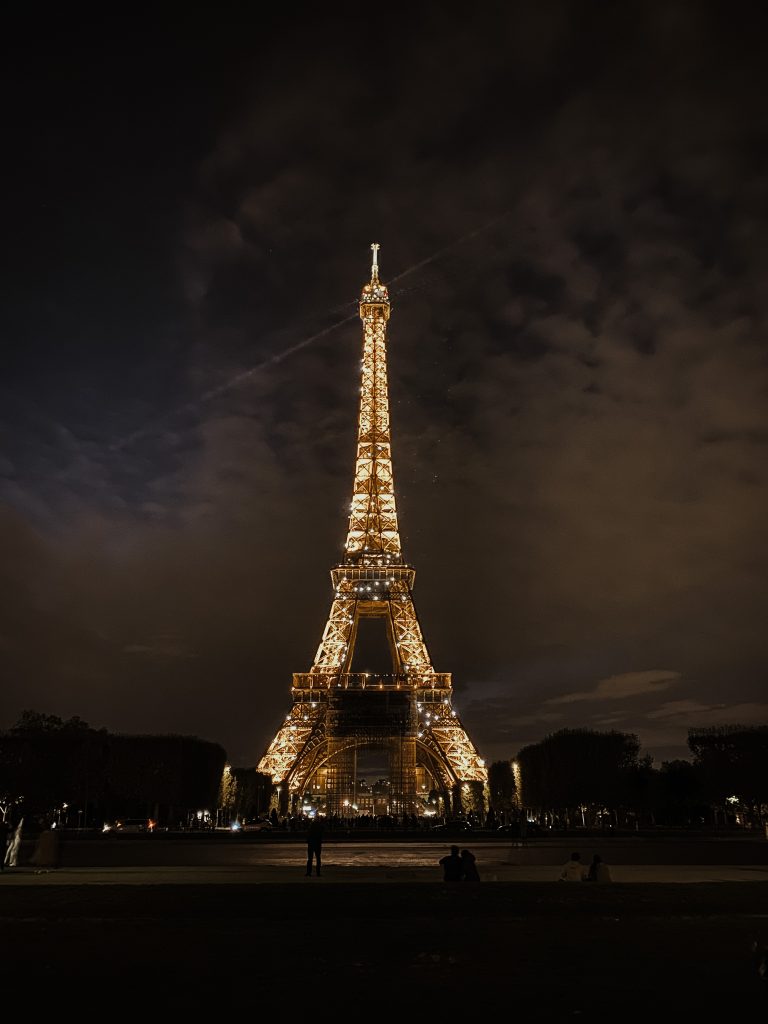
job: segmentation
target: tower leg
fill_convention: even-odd
[[[349,808],[344,806],[344,799],[352,803],[354,788],[354,749],[349,743],[345,746],[331,738],[328,743],[329,755],[327,766],[326,810],[328,817],[335,815],[343,817],[349,813]]]
[[[389,752],[392,813],[400,817],[414,814],[416,809],[416,741],[414,737],[398,737],[391,742]]]
[[[462,795],[462,790],[461,783],[455,783],[451,790],[451,812],[455,817],[461,814],[463,810]]]

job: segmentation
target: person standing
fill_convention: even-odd
[[[309,826],[307,840],[307,853],[306,876],[311,876],[312,872],[313,859],[316,865],[316,875],[321,876],[321,861],[322,843],[324,831],[324,825],[322,819],[316,815],[313,819]]]
[[[608,865],[603,862],[600,854],[594,854],[593,859],[587,874],[586,880],[591,882],[608,883],[612,881],[611,875]]]
[[[14,867],[18,866],[18,861],[19,851],[21,843],[24,818],[22,817],[19,821],[13,833],[11,840],[8,844],[4,859],[4,865],[10,867]]]
[[[559,880],[566,881],[576,881],[580,882],[586,879],[579,852],[572,852],[569,860],[562,868]]]
[[[0,871],[3,871],[5,866],[5,856],[8,843],[9,827],[4,818],[0,818]]]
[[[459,847],[454,845],[450,847],[450,854],[440,859],[439,863],[443,869],[443,881],[448,882],[457,882],[462,880],[463,865],[462,860],[459,854]]]
[[[58,867],[59,861],[59,834],[50,822],[41,832],[30,862],[41,872]]]
[[[476,857],[467,849],[463,849],[460,856],[462,867],[462,880],[469,882],[480,882],[480,877],[476,864]]]

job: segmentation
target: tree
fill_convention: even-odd
[[[225,812],[231,812],[234,807],[237,791],[237,787],[235,778],[232,772],[231,765],[226,763],[223,769],[218,795],[217,806]]]
[[[274,787],[271,776],[251,768],[232,768],[231,772],[234,780],[235,792],[234,800],[231,808],[235,817],[242,819],[250,818],[265,814],[269,808],[270,800]]]
[[[190,810],[215,809],[226,755],[222,746],[195,737],[175,735],[147,735],[143,736],[115,735],[108,740],[109,758],[106,768],[105,795],[110,809],[109,818],[116,814],[145,815],[175,823],[185,817]]]
[[[689,730],[688,745],[694,756],[694,764],[699,768],[708,799],[717,807],[724,807],[727,801],[742,805],[750,822],[763,824],[768,800],[768,726],[723,725],[700,729]]]
[[[79,718],[67,720],[26,710],[9,732],[0,736],[0,766],[4,789],[16,799],[23,798],[26,816],[50,819],[61,814],[65,804],[84,806],[91,797],[92,802],[98,801],[106,731],[94,731]]]
[[[496,761],[490,765],[488,775],[488,782],[490,794],[490,803],[495,811],[509,813],[515,809],[517,796],[515,780],[511,761]]]
[[[26,710],[12,729],[0,736],[0,803],[6,806],[23,798],[26,816],[50,818],[68,808],[78,824],[87,825],[89,820],[103,821],[118,816],[145,815],[174,821],[192,809],[214,808],[226,755],[222,746],[189,736],[123,736],[92,729],[78,716],[65,721],[56,716]]]
[[[48,715],[31,710],[23,710],[18,720],[10,730],[11,734],[17,735],[32,734],[44,732],[48,733],[55,732],[81,732],[90,731],[90,726],[77,715],[65,721],[54,715]]]
[[[569,824],[574,813],[578,812],[583,819],[586,808],[601,818],[604,810],[616,811],[630,803],[629,775],[640,767],[639,755],[640,745],[636,735],[614,731],[602,732],[584,729],[565,729],[548,736],[540,742],[523,748],[516,756],[520,771],[521,800],[524,807],[555,812]]]
[[[654,801],[658,821],[663,824],[690,826],[707,811],[700,767],[686,760],[674,760],[662,763],[660,771],[656,773],[656,781]]]

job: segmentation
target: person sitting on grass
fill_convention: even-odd
[[[573,881],[580,882],[585,879],[585,874],[579,852],[572,852],[570,858],[562,868],[559,880],[564,881]]]
[[[454,845],[450,849],[450,854],[440,859],[439,863],[443,869],[443,880],[446,882],[457,882],[462,880],[463,864],[459,852],[459,847]]]
[[[462,880],[469,882],[480,882],[480,876],[476,864],[476,857],[467,849],[461,850],[462,876]]]
[[[586,880],[591,882],[608,883],[612,881],[610,871],[607,864],[605,864],[599,854],[594,854],[593,859],[587,874]]]

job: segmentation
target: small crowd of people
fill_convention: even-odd
[[[612,881],[608,865],[603,862],[601,856],[595,852],[591,863],[587,869],[581,860],[580,852],[572,852],[568,861],[564,864],[559,877],[559,881],[569,881],[607,883]]]
[[[581,860],[580,852],[572,852],[570,858],[563,867],[558,880],[603,883],[608,883],[612,881],[610,870],[599,854],[595,853],[589,867],[585,867]],[[467,849],[460,850],[456,845],[450,847],[450,853],[442,858],[439,863],[443,870],[443,881],[448,882],[464,881],[479,882],[480,878],[475,856]]]
[[[378,815],[363,813],[346,816],[335,813],[324,816],[328,832],[357,830],[392,831],[423,831],[427,832],[439,824],[443,824],[445,819],[432,816],[418,816],[414,814],[394,815],[396,814]],[[291,832],[306,832],[315,815],[300,813],[281,815],[273,808],[267,817],[273,829]],[[491,811],[483,818],[471,811],[455,820],[467,824],[474,829],[484,829],[494,830],[498,827],[496,815]]]

